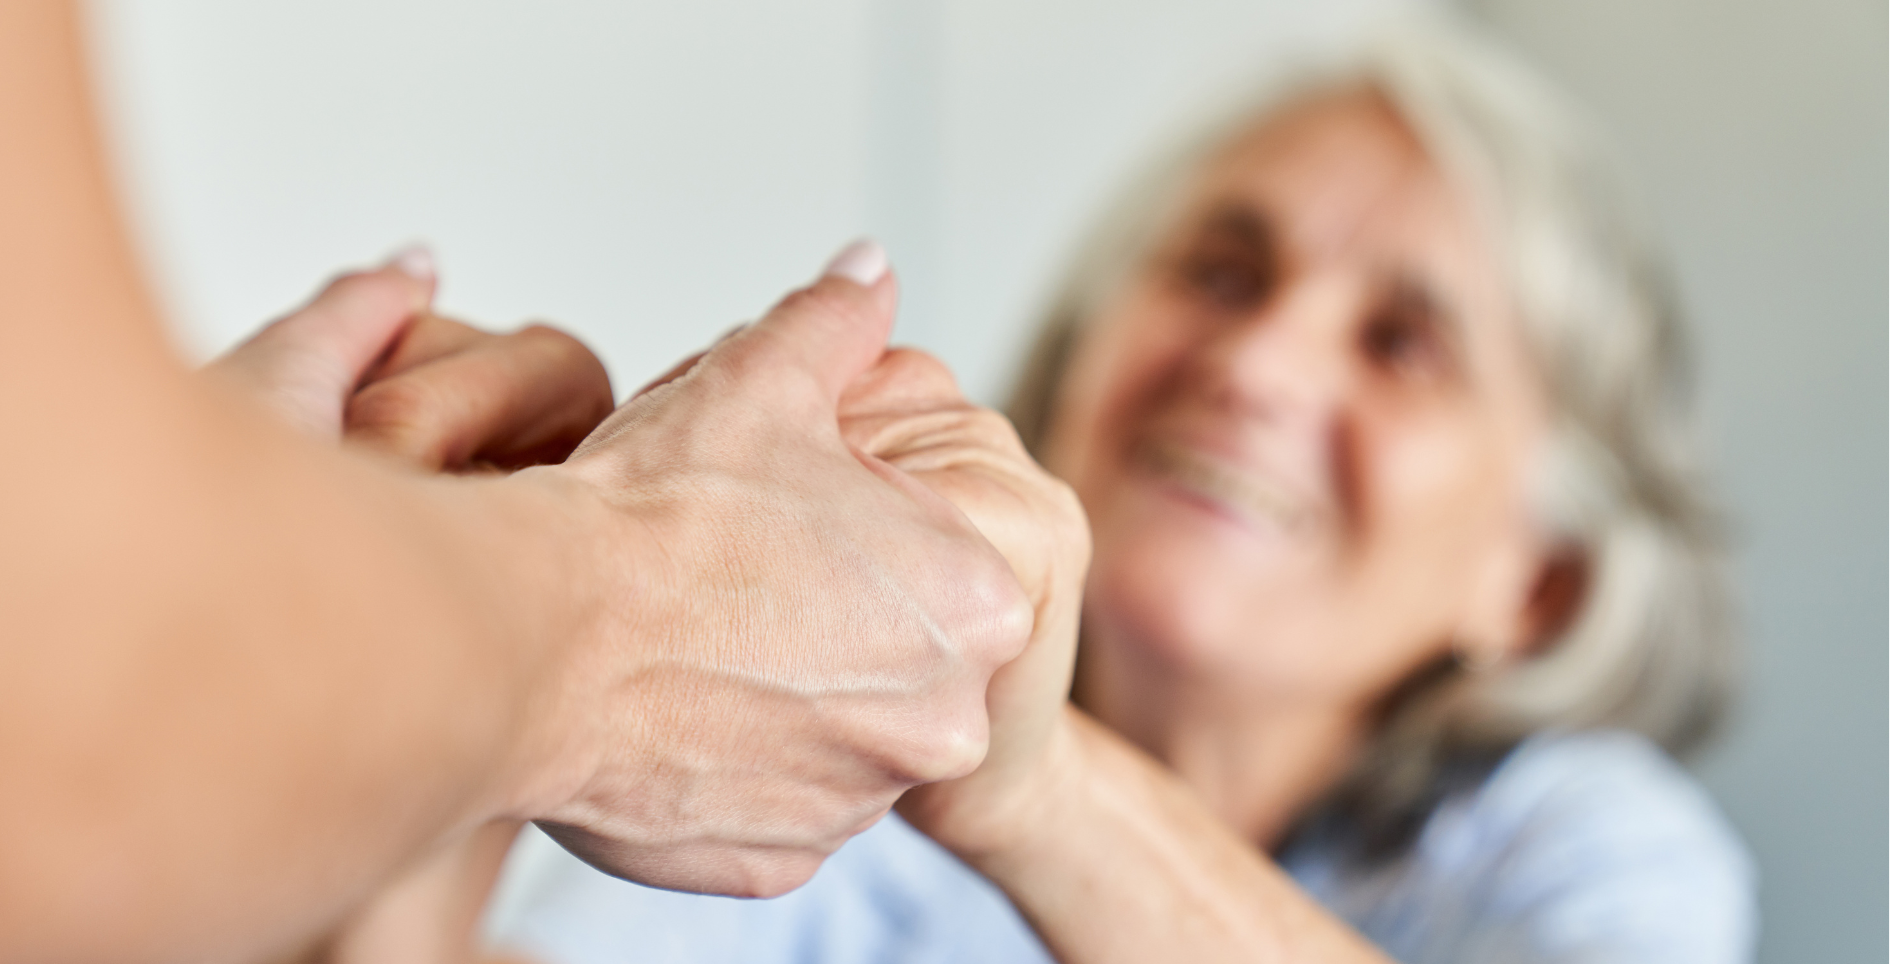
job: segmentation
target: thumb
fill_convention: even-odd
[[[887,347],[895,316],[898,289],[884,249],[869,239],[850,243],[831,260],[814,284],[789,294],[762,318],[708,354],[707,363],[719,356],[749,355],[742,363],[763,371],[793,368],[811,377],[825,399],[836,405],[847,387],[875,364]]]
[[[323,437],[337,437],[348,395],[412,320],[429,306],[437,283],[432,255],[421,246],[400,253],[376,270],[345,275],[331,282],[309,304],[274,322],[212,364],[211,369],[242,381],[292,422]]]

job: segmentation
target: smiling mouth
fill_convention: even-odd
[[[1157,479],[1173,484],[1195,495],[1230,508],[1236,514],[1274,525],[1291,533],[1311,527],[1316,515],[1306,503],[1284,487],[1265,478],[1233,468],[1190,447],[1165,440],[1143,440],[1135,449],[1133,460],[1137,466]]]

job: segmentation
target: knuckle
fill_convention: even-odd
[[[1012,578],[1007,580],[1003,599],[994,612],[992,649],[998,665],[1010,662],[1025,650],[1035,626],[1035,608],[1022,587]]]
[[[970,774],[980,766],[988,750],[989,738],[988,721],[985,714],[982,685],[973,690],[974,700],[966,700],[967,708],[956,709],[954,718],[935,728],[928,738],[921,741],[903,768],[903,782],[918,785],[954,779]]]
[[[473,327],[430,311],[420,311],[413,318],[410,324],[396,339],[390,352],[381,363],[380,370],[391,377],[444,357],[463,351],[485,339],[495,337]]]
[[[578,391],[601,398],[605,411],[614,406],[608,373],[602,361],[591,348],[580,339],[570,333],[547,324],[533,322],[514,335],[532,342],[551,359],[552,364],[566,379],[581,379],[576,387]]]
[[[929,394],[947,394],[957,397],[959,390],[955,377],[943,362],[926,352],[907,347],[889,349],[880,362],[892,379],[902,386]]]
[[[436,392],[424,379],[397,378],[368,386],[351,399],[346,412],[347,431],[351,437],[372,442],[378,446],[408,457],[431,463],[444,455],[437,450],[446,435],[441,429],[442,414]]]
[[[725,415],[747,420],[767,420],[784,415],[795,420],[815,417],[823,407],[817,383],[811,374],[794,365],[784,365],[765,337],[733,341],[716,348],[691,370],[692,378],[706,397],[727,403],[745,398],[746,404],[721,404],[718,409]]]
[[[472,324],[431,311],[425,311],[416,316],[408,337],[417,338],[433,337],[463,341],[492,338],[496,336]]]
[[[531,322],[508,337],[523,343],[528,343],[557,358],[568,359],[593,358],[593,354],[578,338],[563,330],[543,322]]]
[[[825,858],[825,854],[802,851],[790,851],[783,853],[771,853],[753,860],[742,875],[743,879],[733,896],[767,899],[781,896],[799,888],[812,878]]]
[[[981,440],[1014,455],[1027,458],[1024,454],[1025,450],[1013,424],[1006,416],[995,410],[982,407],[972,407],[965,414],[966,426]]]
[[[699,371],[698,379],[713,386],[716,395],[732,391],[740,391],[746,386],[769,384],[780,376],[780,368],[761,346],[752,341],[732,341],[711,351],[696,367]]]
[[[964,611],[960,642],[966,659],[987,674],[1020,654],[1027,644],[1035,623],[1035,609],[1028,594],[1003,556],[986,544],[961,583],[968,609]]]
[[[847,408],[856,412],[910,412],[948,409],[965,404],[955,378],[943,363],[927,353],[909,348],[888,349],[848,390]]]
[[[395,378],[369,385],[356,394],[350,402],[348,413],[350,424],[365,427],[384,427],[416,424],[424,418],[430,407],[432,393],[423,380],[408,378]]]

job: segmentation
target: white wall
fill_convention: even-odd
[[[863,231],[886,239],[907,287],[900,337],[943,353],[980,397],[996,395],[1021,329],[1083,219],[1150,142],[1202,100],[1286,50],[1333,35],[1394,0],[1342,0],[1314,5],[1240,0],[969,2],[838,0],[519,4],[400,0],[261,5],[233,0],[104,0],[93,5],[127,189],[155,276],[185,350],[204,358],[303,297],[324,274],[419,238],[435,244],[444,265],[443,307],[495,325],[548,317],[586,337],[626,390],[811,275],[830,250]]]
[[[799,0],[792,4],[734,2],[529,4],[332,0],[318,4],[259,4],[230,0],[153,0],[99,5],[108,86],[116,101],[132,202],[142,217],[150,258],[186,344],[199,355],[217,349],[304,296],[325,274],[418,238],[435,243],[442,262],[444,308],[495,324],[554,318],[582,334],[612,365],[621,389],[765,307],[784,288],[814,273],[830,250],[865,229],[867,29],[860,0]]]
[[[901,337],[944,354],[976,397],[997,398],[1034,309],[1095,205],[1159,136],[1289,49],[1339,35],[1390,0],[835,0],[513,4],[412,0],[261,4],[232,0],[107,0],[95,8],[127,191],[182,344],[201,358],[303,297],[323,274],[424,237],[443,258],[445,309],[494,324],[549,317],[587,338],[625,391],[810,274],[833,247],[864,231],[887,239],[908,288]],[[1739,536],[1752,651],[1752,695],[1733,734],[1702,768],[1764,864],[1767,962],[1882,960],[1886,955],[1886,598],[1885,7],[1856,0],[1487,1],[1475,5],[1613,125],[1675,245],[1684,288],[1700,319],[1708,411]]]

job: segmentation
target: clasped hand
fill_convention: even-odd
[[[1088,538],[1073,494],[1033,464],[1002,417],[967,403],[942,365],[915,351],[885,351],[897,290],[891,275],[826,276],[615,410],[601,364],[570,336],[540,326],[497,337],[431,314],[431,264],[407,255],[385,269],[346,277],[212,366],[311,434],[351,441],[429,470],[525,469],[465,484],[514,486],[583,538],[567,577],[595,604],[576,638],[545,641],[549,652],[520,730],[521,758],[492,815],[536,820],[567,847],[607,871],[661,887],[763,896],[796,887],[839,845],[880,818],[909,787],[946,781],[901,805],[915,821],[964,827],[964,813],[1009,807],[1055,735],[1067,687]]]

